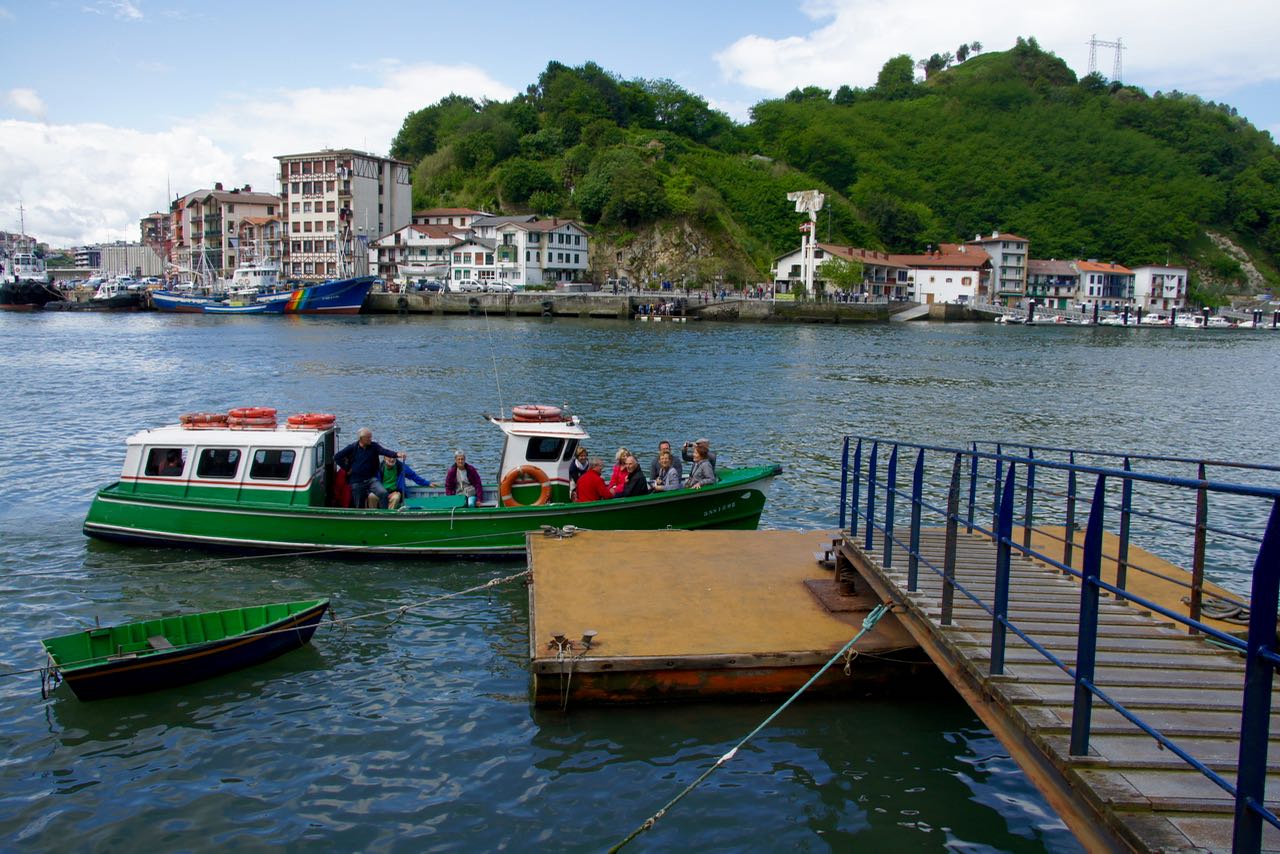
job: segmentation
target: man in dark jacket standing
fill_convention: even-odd
[[[381,484],[379,474],[380,458],[385,456],[405,460],[405,453],[387,449],[373,441],[371,429],[361,428],[357,433],[357,441],[350,444],[334,455],[334,462],[346,470],[352,495],[352,506],[356,508],[364,508],[369,494],[375,495],[379,505],[384,505],[387,500],[387,491]]]

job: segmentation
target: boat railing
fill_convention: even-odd
[[[1155,454],[1131,454],[1037,445],[978,442],[959,448],[896,441],[868,436],[845,436],[842,449],[839,528],[889,570],[895,559],[905,560],[907,590],[917,591],[922,571],[942,578],[941,624],[951,624],[955,595],[965,597],[991,617],[990,674],[1004,673],[1006,644],[1010,632],[1070,677],[1075,685],[1071,715],[1070,754],[1088,754],[1095,698],[1116,711],[1130,723],[1226,792],[1235,802],[1234,851],[1259,851],[1264,823],[1280,829],[1280,820],[1265,804],[1273,674],[1277,665],[1277,611],[1280,595],[1280,466]],[[1230,779],[1159,731],[1145,716],[1112,698],[1096,676],[1099,596],[1107,594],[1163,617],[1244,658],[1239,760]],[[1075,660],[1069,664],[1010,618],[1010,557],[1020,554],[1073,576],[1081,585]],[[960,530],[992,539],[996,547],[993,590],[988,598],[956,579],[956,537]],[[1138,573],[1148,573],[1185,591],[1183,612],[1130,590]],[[945,528],[946,544],[941,562],[920,550],[922,528]],[[1207,618],[1248,624],[1242,637],[1206,623]],[[1141,545],[1174,565],[1138,559],[1131,550]],[[1206,590],[1206,577],[1211,576],[1227,593]],[[1185,579],[1178,566],[1191,568]]]

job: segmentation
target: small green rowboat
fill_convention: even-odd
[[[140,621],[108,627],[95,627],[41,641],[50,661],[50,668],[64,680],[80,700],[92,700],[141,693],[184,685],[264,662],[308,643],[330,602],[326,599],[251,606]]]

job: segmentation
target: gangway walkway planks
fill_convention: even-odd
[[[1280,593],[1280,489],[1256,485],[1280,472],[1276,466],[1040,448],[941,448],[859,437],[851,465],[845,444],[836,571],[893,605],[896,618],[1005,746],[1089,850],[1280,851],[1276,820],[1280,743],[1273,676],[1277,663],[1276,609]],[[1220,557],[1236,572],[1246,569],[1239,557],[1256,549],[1249,603],[1205,581],[1206,554]],[[1194,571],[1185,573],[1138,546],[1137,540],[1191,556]],[[1247,614],[1248,628],[1206,618],[1209,602]],[[1153,577],[1189,595],[1159,598],[1149,592]],[[915,464],[908,488],[899,488],[899,456]],[[1061,532],[1078,531],[1077,504],[1088,514],[1083,538]],[[1215,467],[1236,474],[1233,483],[1209,478]],[[940,481],[926,486],[927,455]],[[1193,521],[1178,518],[1179,507],[1189,507]],[[1189,466],[1193,477],[1167,473]],[[1139,535],[1141,521],[1154,529]]]

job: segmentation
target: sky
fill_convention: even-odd
[[[18,231],[21,205],[27,233],[56,247],[139,238],[138,220],[175,196],[216,183],[277,192],[274,156],[333,147],[386,153],[406,114],[452,93],[504,101],[533,83],[551,59],[574,67],[591,60],[622,78],[671,79],[737,120],[747,121],[751,105],[801,85],[870,87],[885,60],[904,52],[918,59],[978,40],[986,50],[1008,50],[1019,35],[1034,37],[1082,76],[1088,71],[1090,37],[1124,42],[1122,79],[1151,93],[1176,89],[1235,106],[1242,115],[1280,140],[1280,5],[1271,0],[1230,0],[1226,2],[1070,0],[993,4],[963,0],[650,0],[643,4],[565,0],[553,4],[491,0],[479,6],[423,0],[344,2],[178,2],[174,0],[0,0],[0,231]],[[1098,69],[1110,78],[1114,50],[1098,49]]]

